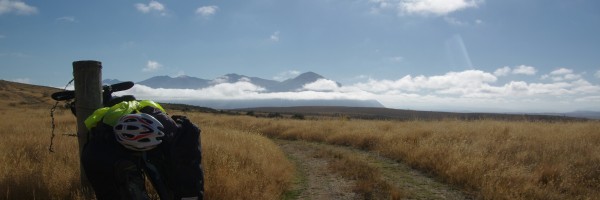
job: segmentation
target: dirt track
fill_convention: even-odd
[[[300,141],[274,140],[281,148],[296,164],[299,175],[298,181],[295,185],[291,199],[362,199],[365,198],[353,192],[355,181],[346,179],[334,171],[328,166],[331,160],[325,157],[318,156],[318,152],[325,149],[333,150],[350,154],[357,157],[361,160],[366,162],[380,172],[384,181],[402,191],[402,199],[472,199],[455,188],[440,182],[418,171],[411,168],[406,165],[380,156],[373,153],[358,150],[346,147]]]
[[[316,149],[302,142],[297,142],[278,140],[277,142],[285,153],[295,161],[299,175],[299,182],[296,184],[294,189],[297,193],[297,199],[312,199],[316,200],[321,199],[356,199],[356,195],[352,190],[352,181],[344,179],[339,174],[331,173],[328,169],[328,160],[314,156],[318,153]]]

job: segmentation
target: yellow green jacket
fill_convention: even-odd
[[[158,103],[148,100],[144,100],[140,101],[125,101],[117,104],[111,107],[106,107],[98,109],[91,115],[85,120],[85,124],[88,130],[90,130],[96,126],[100,121],[111,126],[116,125],[119,119],[124,115],[138,112],[145,107],[149,106],[160,109],[161,111],[166,113],[164,109]]]

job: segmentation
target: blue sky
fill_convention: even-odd
[[[230,72],[263,78],[283,80],[303,72],[312,71],[343,84],[343,88],[336,88],[324,81],[307,86],[306,91],[293,94],[270,94],[269,98],[326,98],[346,98],[377,99],[387,107],[432,110],[515,111],[545,112],[549,111],[600,110],[600,1],[590,0],[316,0],[288,1],[267,0],[247,1],[185,0],[171,1],[84,1],[0,0],[0,79],[60,87],[71,79],[72,62],[78,60],[97,60],[103,62],[103,78],[140,81],[156,75],[187,75],[211,80]],[[211,98],[266,98],[258,88],[242,83],[212,89]],[[153,91],[136,89],[151,98],[170,98],[152,95]],[[238,92],[224,94],[228,87]],[[175,96],[182,91],[172,91]],[[209,98],[201,95],[194,98]]]

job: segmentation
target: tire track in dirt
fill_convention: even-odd
[[[318,154],[317,149],[311,147],[311,146],[302,144],[299,142],[295,142],[283,140],[274,140],[280,147],[296,165],[299,175],[298,180],[293,189],[292,195],[287,199],[316,200],[320,200],[339,199],[344,200],[357,199],[357,195],[352,191],[353,181],[345,179],[339,175],[332,173],[328,170],[328,160],[315,156]]]
[[[353,155],[368,163],[381,173],[383,180],[389,184],[402,190],[403,195],[403,199],[474,199],[465,194],[458,189],[443,183],[402,163],[380,156],[374,153],[346,147],[302,141],[274,140],[289,157],[295,162],[300,175],[299,182],[295,185],[294,190],[297,194],[289,199],[361,199],[361,197],[352,191],[354,181],[345,179],[328,169],[328,163],[331,161],[326,158],[315,156],[320,150],[332,150]]]

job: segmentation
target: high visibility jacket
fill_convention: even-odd
[[[96,126],[100,121],[110,126],[116,125],[119,119],[123,116],[129,114],[140,112],[140,110],[146,107],[150,106],[156,108],[160,110],[164,113],[166,113],[164,109],[157,103],[153,101],[148,100],[144,100],[140,101],[125,101],[117,104],[111,107],[106,107],[98,109],[84,121],[87,129],[90,130]]]

